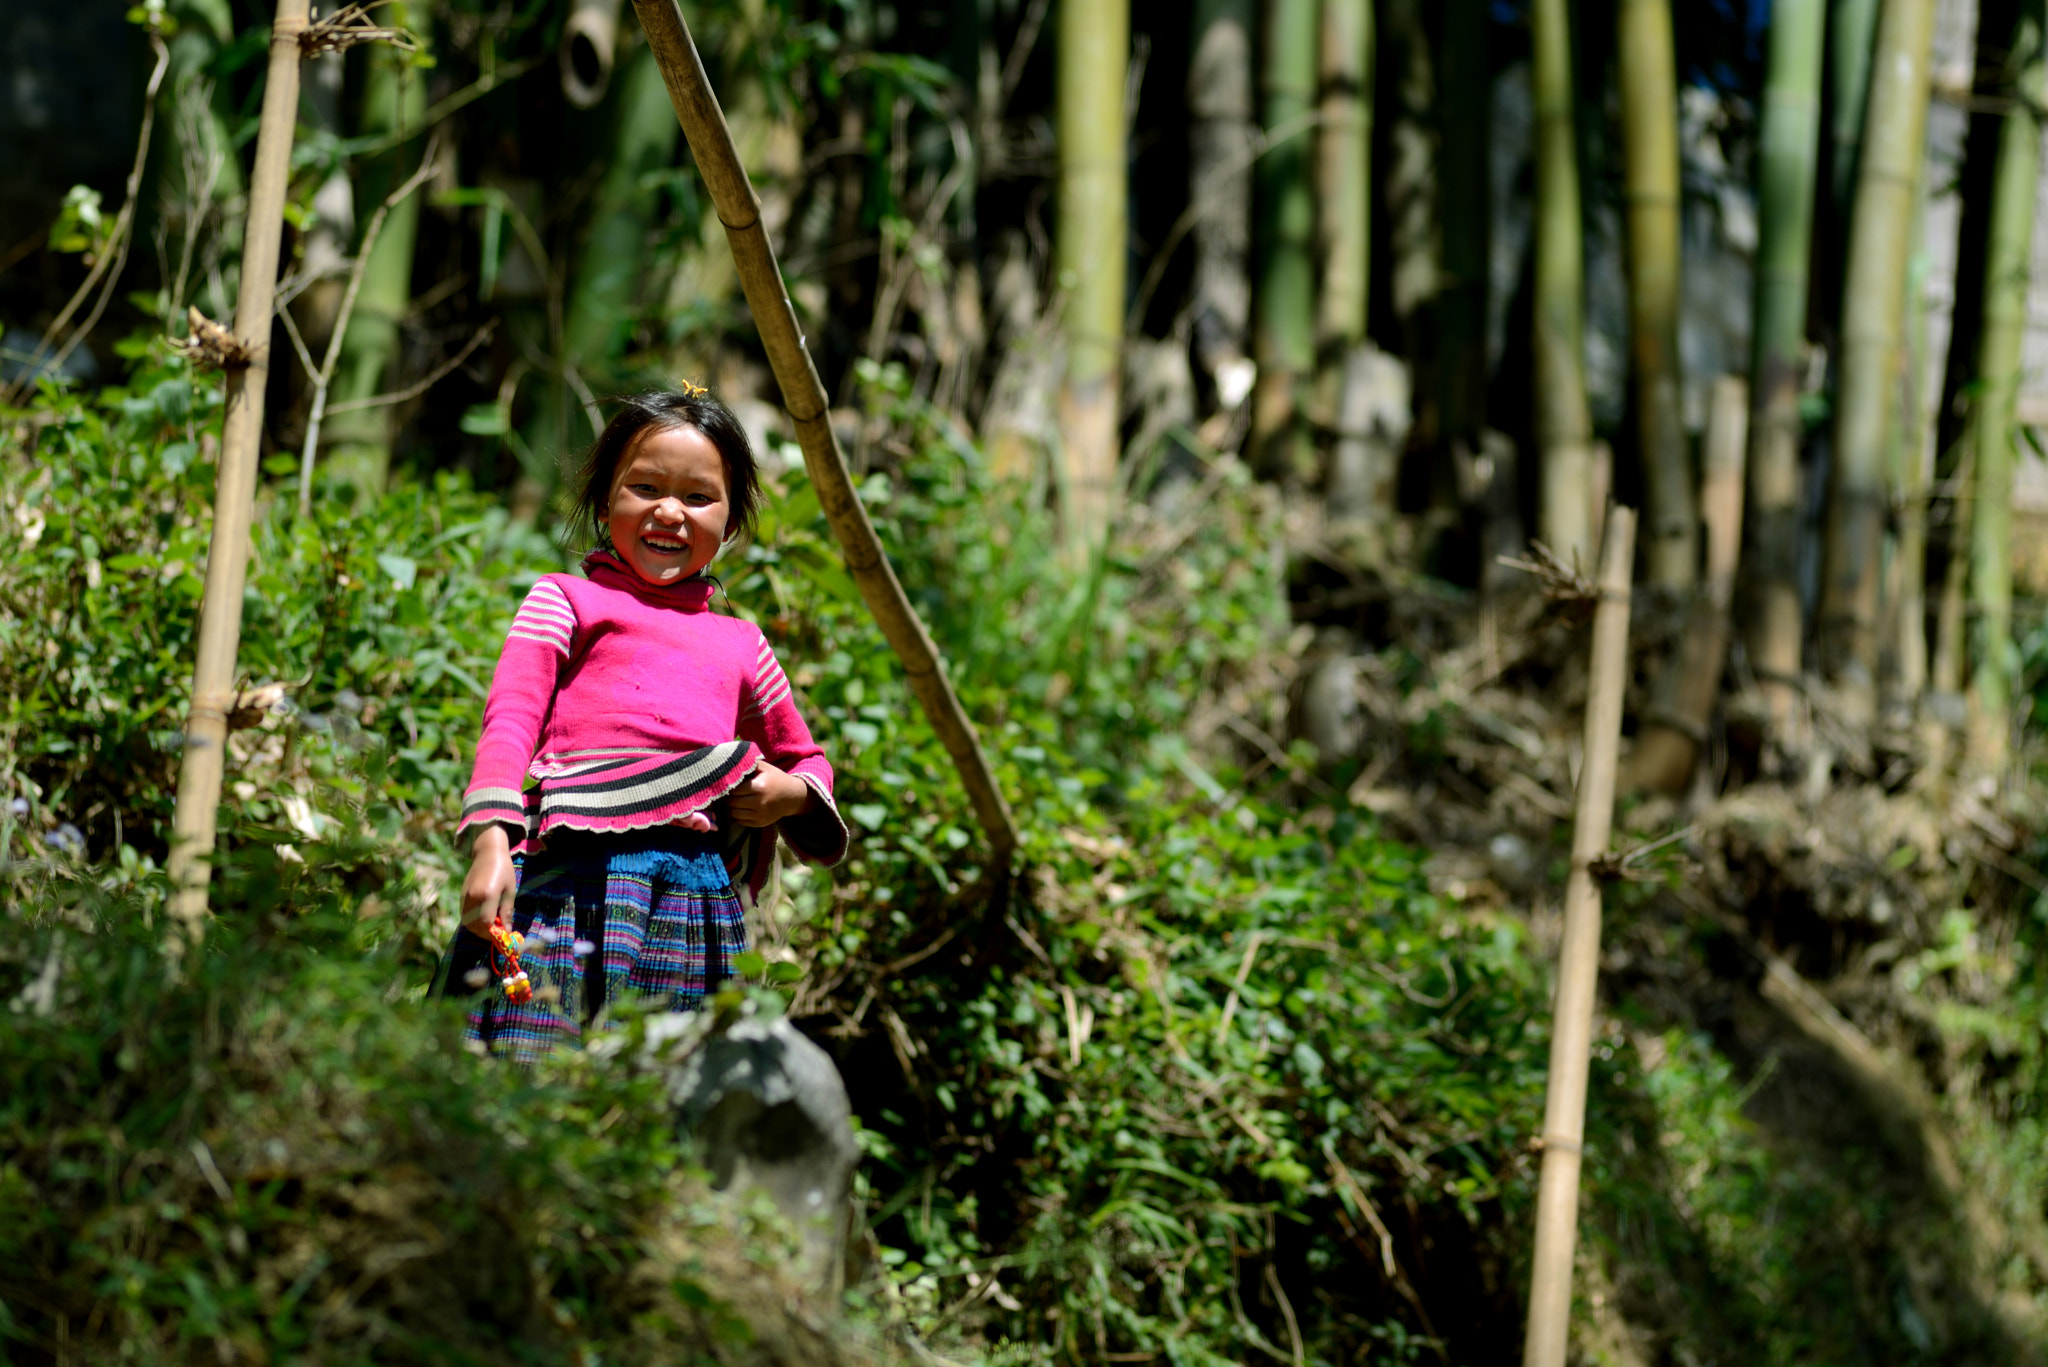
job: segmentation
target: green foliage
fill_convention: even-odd
[[[161,858],[210,531],[220,392],[175,362],[139,365],[128,385],[102,391],[93,401],[48,388],[3,492],[6,536],[0,539],[0,794],[22,808],[7,857],[37,851],[39,834],[75,827],[94,856]],[[228,783],[241,820],[291,830],[290,817],[354,764],[362,816],[387,834],[434,835],[456,814],[491,669],[520,591],[561,560],[548,541],[451,476],[429,489],[407,488],[361,504],[347,485],[324,489],[306,523],[266,495],[256,525],[244,604],[240,665],[247,682],[288,684],[283,711],[233,739]],[[317,835],[313,819],[300,816],[299,836]]]
[[[394,1006],[416,971],[370,934],[346,885],[267,860],[241,861],[220,898],[234,913],[212,926],[205,945],[168,965],[146,915],[162,888],[144,884],[111,898],[66,883],[45,891],[39,914],[12,922],[0,960],[0,998],[13,1003],[0,1086],[0,1361],[70,1342],[96,1361],[674,1362],[751,1332],[727,1290],[747,1280],[704,1276],[707,1261],[744,1265],[744,1241],[723,1232],[700,1179],[683,1160],[662,1100],[664,1079],[629,1047],[613,1065],[572,1054],[537,1072],[482,1066],[461,1048],[452,1009]]]

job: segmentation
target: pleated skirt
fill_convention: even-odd
[[[518,884],[512,928],[526,938],[521,960],[535,991],[527,1002],[512,1003],[490,969],[488,942],[459,927],[447,956],[443,992],[470,1000],[464,1035],[493,1053],[524,1063],[535,1062],[559,1045],[578,1045],[608,1004],[630,997],[650,998],[670,1011],[691,1011],[734,975],[733,960],[748,947],[743,909],[715,835],[671,827],[620,833],[559,832],[539,852],[514,856]]]

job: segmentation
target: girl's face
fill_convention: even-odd
[[[726,470],[720,452],[704,434],[690,427],[646,430],[629,448],[619,463],[603,512],[615,552],[647,583],[657,586],[675,583],[697,574],[710,564],[724,539],[730,512]]]

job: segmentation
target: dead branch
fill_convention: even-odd
[[[401,390],[344,402],[330,406],[327,410],[329,416],[365,409],[404,403],[420,396],[459,366],[494,334],[498,320],[489,321],[473,335],[460,351],[417,382]]]
[[[56,374],[100,319],[122,274],[132,240],[137,201],[151,142],[158,93],[169,64],[170,51],[153,23],[147,37],[157,58],[146,86],[144,107],[135,157],[125,187],[125,198],[109,236],[85,280],[50,325],[29,358],[18,382],[5,394],[10,404],[19,404],[42,372]],[[99,293],[87,317],[52,356],[49,349],[97,286]]]
[[[383,42],[406,54],[418,53],[421,45],[417,36],[405,28],[374,25],[369,16],[371,11],[388,5],[393,0],[375,0],[370,4],[352,3],[333,14],[312,24],[300,36],[301,55],[307,59],[328,53],[338,53],[363,43]]]
[[[185,358],[195,370],[234,370],[246,367],[250,360],[249,354],[228,329],[209,319],[194,306],[188,306],[188,336],[170,339],[170,347]]]
[[[366,227],[318,374],[314,376],[314,394],[302,454],[297,512],[301,519],[310,515],[311,479],[329,388],[367,266],[378,236],[390,212],[431,176],[435,167],[438,133],[430,139],[417,170],[384,199]]]
[[[1531,542],[1528,559],[1501,556],[1496,561],[1504,567],[1522,571],[1535,577],[1544,596],[1553,603],[1572,611],[1584,613],[1600,600],[1601,590],[1579,567],[1576,551],[1569,566],[1543,542]]]

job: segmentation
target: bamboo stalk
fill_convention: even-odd
[[[381,221],[382,233],[374,245],[365,240],[357,255],[365,262],[352,325],[345,335],[339,365],[331,382],[326,437],[328,474],[380,493],[388,481],[393,444],[399,430],[394,413],[355,404],[391,388],[401,345],[401,322],[410,305],[421,207],[418,197],[396,198]],[[368,73],[360,115],[368,131],[420,129],[427,117],[426,72],[413,66],[410,53],[380,43],[367,54]],[[409,180],[403,151],[394,148],[389,154],[365,159],[358,176],[356,204],[385,202],[390,189]],[[424,35],[430,15],[418,0],[402,0],[386,11],[385,20]],[[346,413],[334,412],[339,402],[352,405]]]
[[[1855,192],[1859,156],[1870,83],[1874,41],[1880,0],[1834,0],[1829,60],[1833,93],[1831,124],[1833,148],[1831,170],[1832,195],[1837,223],[1842,225],[1844,239]],[[1774,9],[1771,21],[1774,27],[1780,21]]]
[[[1333,390],[1338,386],[1349,350],[1365,342],[1370,267],[1373,16],[1370,0],[1322,0],[1319,54],[1320,82],[1320,125],[1316,135],[1317,236],[1321,270],[1317,338],[1325,370],[1324,381]]]
[[[1262,63],[1262,123],[1267,142],[1255,174],[1258,272],[1254,304],[1254,355],[1257,365],[1251,424],[1251,452],[1262,469],[1271,474],[1305,475],[1312,460],[1303,410],[1315,364],[1315,206],[1311,172],[1319,26],[1317,0],[1267,0]]]
[[[302,520],[310,516],[312,479],[324,421],[329,411],[328,395],[367,268],[388,215],[432,174],[431,143],[429,153],[415,173],[387,196],[370,219],[351,270],[320,367],[307,366],[314,387],[302,450],[296,515]],[[360,398],[336,406],[336,413],[372,406]]]
[[[1130,0],[1092,0],[1085,4],[1061,3],[1057,15],[1056,140],[1059,172],[1055,250],[1062,330],[1066,343],[1066,370],[1058,401],[1061,446],[1062,538],[1069,560],[1078,564],[1104,551],[1117,485],[1128,209],[1127,146],[1124,105],[1130,49]]]
[[[1745,453],[1749,415],[1748,385],[1738,376],[1722,376],[1713,389],[1703,447],[1700,505],[1705,529],[1706,561],[1702,591],[1689,606],[1684,634],[1664,673],[1657,706],[1645,719],[1628,758],[1622,785],[1624,791],[1643,788],[1678,794],[1690,780],[1706,739],[1726,660],[1731,604],[1741,542]]]
[[[1698,576],[1699,521],[1681,408],[1678,337],[1680,306],[1680,181],[1675,60],[1670,0],[1622,0],[1618,7],[1618,81],[1621,93],[1629,251],[1630,344],[1637,416],[1638,456],[1643,478],[1647,578],[1652,582],[1680,593],[1692,590]]]
[[[177,796],[168,873],[172,889],[171,912],[192,942],[202,936],[231,708],[268,369],[275,287],[291,148],[297,117],[301,33],[307,25],[308,0],[278,0],[249,196],[234,333],[247,363],[227,373],[224,430],[191,696]]]
[[[1635,536],[1635,511],[1617,506],[1607,515],[1590,657],[1590,687],[1583,734],[1583,762],[1578,789],[1549,1066],[1524,1367],[1564,1367],[1568,1340],[1573,1260],[1601,920],[1601,890],[1591,864],[1608,852],[1626,672],[1630,582]]]
[[[1539,531],[1544,542],[1568,561],[1590,559],[1594,546],[1593,526],[1599,511],[1592,497],[1594,456],[1583,369],[1583,273],[1580,189],[1575,140],[1569,18],[1567,0],[1534,0],[1530,9],[1536,176],[1533,321],[1534,423],[1540,474]]]
[[[1880,556],[1887,504],[1888,433],[1896,419],[1902,319],[1927,112],[1934,0],[1884,0],[1880,14],[1859,166],[1841,325],[1841,353],[1825,542],[1820,643],[1823,668],[1842,687],[1854,713],[1866,715],[1873,709],[1880,617]]]
[[[1974,440],[1976,492],[1969,543],[1969,600],[1972,629],[1969,758],[1987,767],[2001,766],[2007,754],[2016,654],[2011,637],[2012,582],[2011,503],[2014,464],[2015,404],[2020,383],[2042,138],[2039,108],[2044,82],[2044,0],[2022,0],[2007,70],[2016,96],[2001,128],[1985,259],[1984,299]]]
[[[971,721],[967,718],[926,629],[909,602],[856,491],[829,418],[827,397],[797,322],[751,186],[677,0],[633,0],[639,20],[660,65],[681,126],[725,231],[751,312],[796,431],[811,482],[839,541],[845,564],[904,669],[911,688],[952,759],[999,864],[1007,863],[1018,845],[1018,830]]]
[[[1196,0],[1192,21],[1193,39],[1187,91],[1189,117],[1190,205],[1185,220],[1194,237],[1196,261],[1190,299],[1195,357],[1217,395],[1218,408],[1234,408],[1244,396],[1251,302],[1249,267],[1251,231],[1251,181],[1259,139],[1254,122],[1253,67],[1254,6],[1250,0]],[[1172,250],[1172,238],[1156,256],[1147,284]],[[1140,300],[1149,300],[1151,289],[1140,288]]]
[[[1759,223],[1751,371],[1746,540],[1742,553],[1747,644],[1776,735],[1783,740],[1794,716],[1795,681],[1801,670],[1804,625],[1798,578],[1801,420],[1798,409],[1809,287],[1809,262],[1815,201],[1826,0],[1778,0],[1772,13],[1757,170]]]

